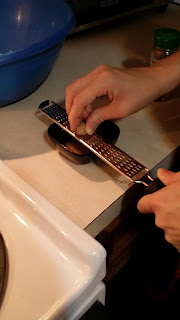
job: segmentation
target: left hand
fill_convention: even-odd
[[[175,173],[164,169],[159,169],[157,175],[160,180],[165,184],[165,187],[152,194],[144,196],[145,197],[141,198],[137,205],[138,210],[143,213],[155,213],[155,222],[156,226],[164,230],[165,239],[170,243],[180,252],[180,172]]]

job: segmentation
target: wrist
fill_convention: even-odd
[[[179,52],[157,62],[151,66],[150,66],[148,71],[154,82],[154,86],[156,86],[156,98],[168,93],[180,85],[180,50]]]

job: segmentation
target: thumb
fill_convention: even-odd
[[[159,170],[158,168],[157,175],[157,176],[161,182],[165,185],[169,185],[172,181],[175,173],[171,171],[164,169],[160,168]]]
[[[90,113],[86,120],[86,131],[88,135],[92,135],[100,123],[104,121],[104,120],[101,116],[99,112],[96,109]]]
[[[93,134],[98,125],[105,120],[112,119],[120,118],[117,105],[119,105],[118,104],[114,102],[110,102],[109,104],[106,104],[102,106],[97,107],[91,112],[89,114],[86,120],[86,131],[89,135]]]

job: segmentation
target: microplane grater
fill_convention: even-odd
[[[70,125],[68,120],[68,116],[64,108],[62,108],[59,104],[49,101],[42,102],[39,107],[39,110],[50,119],[58,125],[64,130],[85,146],[90,150],[97,156],[105,162],[119,173],[126,177],[126,178],[132,182],[138,183],[142,183],[147,186],[148,184],[140,180],[143,176],[147,175],[148,179],[152,181],[154,180],[149,176],[149,169],[148,169],[140,163],[114,145],[105,140],[105,139],[95,132],[91,135],[78,135],[70,130]]]

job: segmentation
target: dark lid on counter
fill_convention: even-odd
[[[165,49],[174,49],[178,48],[180,41],[180,32],[172,28],[159,28],[161,29],[157,29],[154,34],[154,45],[160,48]]]

